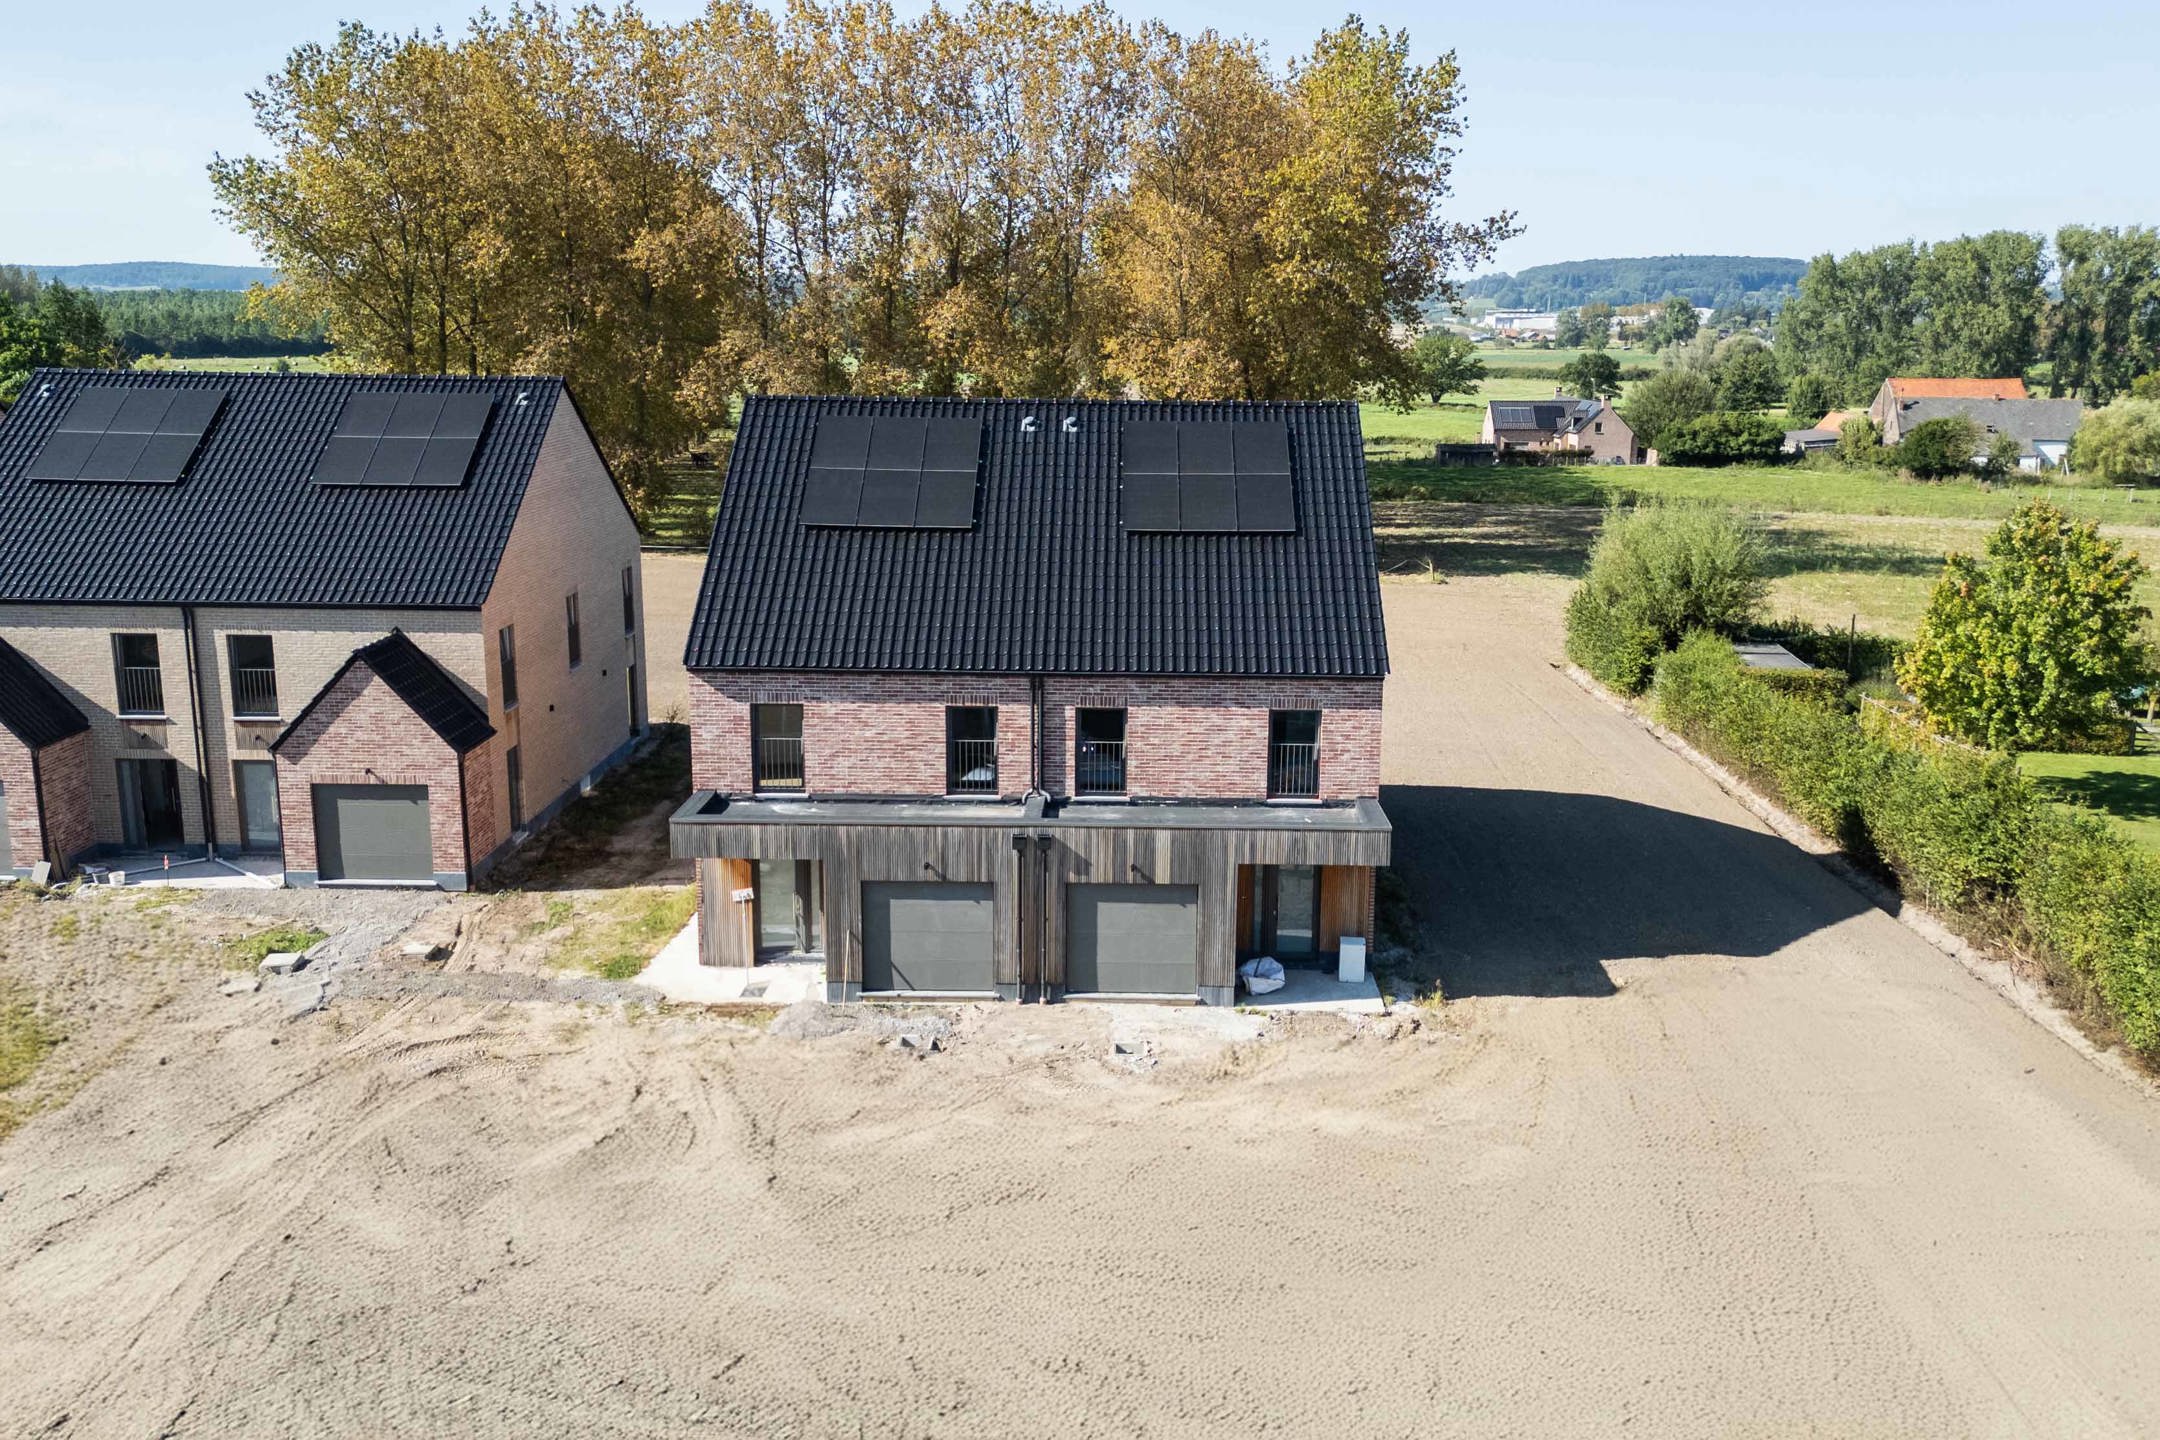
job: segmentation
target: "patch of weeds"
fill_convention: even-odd
[[[628,980],[640,973],[655,953],[687,923],[696,906],[697,894],[694,886],[635,887],[606,894],[577,916],[550,958],[557,966],[580,969],[610,980]]]
[[[0,1137],[5,1137],[27,1119],[31,1108],[10,1098],[10,1094],[29,1080],[43,1060],[64,1038],[58,1029],[27,1000],[0,991]]]
[[[135,902],[134,907],[137,911],[156,911],[184,901],[188,898],[186,891],[170,888],[147,889]]]
[[[68,910],[55,919],[52,929],[53,939],[67,941],[78,938],[81,930],[80,914]]]
[[[246,969],[259,967],[263,959],[271,953],[304,951],[326,938],[326,932],[306,925],[287,925],[261,932],[236,942],[228,954],[228,967]]]

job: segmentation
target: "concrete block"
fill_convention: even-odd
[[[271,952],[264,957],[259,967],[262,973],[273,975],[289,975],[295,973],[306,964],[304,957],[299,952]]]

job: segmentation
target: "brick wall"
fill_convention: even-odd
[[[45,747],[38,755],[38,774],[43,793],[49,852],[67,863],[90,849],[96,842],[91,805],[93,733],[84,731]]]
[[[637,529],[567,397],[557,407],[481,617],[489,717],[499,736],[489,749],[490,793],[507,799],[506,748],[519,746],[524,820],[575,788],[632,736],[627,666],[634,663],[639,677],[638,718],[645,721],[644,608]],[[503,711],[497,632],[506,625],[515,629],[519,705],[513,713]],[[565,597],[574,590],[579,598],[582,662],[574,672],[569,664]],[[621,572],[627,567],[636,591],[636,629],[626,635],[622,617]]]
[[[422,785],[428,787],[433,867],[438,874],[466,872],[463,820],[459,808],[459,756],[365,665],[356,665],[343,677],[278,753],[278,786],[284,825],[285,868],[309,873],[319,869],[313,818],[312,787],[317,784]]]
[[[1031,713],[1028,681],[1014,677],[696,672],[690,678],[694,787],[741,794],[751,789],[750,705],[768,703],[802,703],[806,777],[812,793],[939,795],[944,790],[944,706],[989,703],[999,706],[1000,790],[1014,796],[1028,788]],[[1321,710],[1320,797],[1343,800],[1378,794],[1382,682],[1369,680],[1289,682],[1170,678],[1052,679],[1045,685],[1046,790],[1070,794],[1075,707],[1121,707],[1127,710],[1128,793],[1137,798],[1265,799],[1270,709]]]
[[[7,874],[15,868],[28,868],[45,856],[45,849],[38,821],[37,796],[31,750],[11,732],[0,728],[0,805],[5,805],[0,820],[6,827],[10,859]]]

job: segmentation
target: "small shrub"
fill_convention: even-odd
[[[236,968],[258,967],[266,956],[272,953],[297,953],[305,951],[326,938],[325,932],[308,925],[290,924],[250,936],[236,943],[230,953],[230,964]]]
[[[1755,682],[1787,696],[1814,704],[1841,708],[1845,702],[1847,682],[1844,672],[1834,669],[1787,670],[1754,670],[1747,672]]]
[[[1793,426],[1813,426],[1837,405],[1836,387],[1829,378],[1818,373],[1808,372],[1796,376],[1789,382],[1786,392],[1787,419]]]
[[[1972,474],[1975,469],[1975,457],[1980,452],[1982,433],[1975,421],[1963,416],[1948,416],[1921,422],[1906,433],[1896,449],[1896,461],[1901,468],[1917,478],[1934,480]]]
[[[2122,397],[2085,418],[2072,438],[2071,467],[2080,474],[2110,484],[2149,482],[2160,478],[2160,398],[2142,398]]]
[[[1743,463],[1764,464],[1776,462],[1782,451],[1784,428],[1780,420],[1751,412],[1727,410],[1710,413],[1669,428],[1659,446],[1661,462],[1682,466],[1723,466]]]
[[[1878,857],[1918,889],[1928,904],[1961,909],[1998,903],[2014,889],[2041,802],[2010,758],[1937,747],[1931,752],[1882,750],[1882,762],[1871,767],[1873,781],[1861,795],[1861,820]]]
[[[1628,695],[1638,694],[1649,684],[1654,665],[1663,647],[1657,630],[1629,620],[1594,598],[1588,587],[1578,587],[1569,602],[1566,619],[1566,652],[1569,659],[1606,686]]]
[[[1881,442],[1881,432],[1873,420],[1865,416],[1855,416],[1844,421],[1840,428],[1836,452],[1837,458],[1846,465],[1856,467],[1878,467],[1886,465],[1891,457]]]
[[[1609,511],[1592,553],[1583,587],[1596,601],[1633,627],[1654,630],[1663,649],[1676,645],[1688,632],[1700,629],[1736,636],[1758,616],[1769,587],[1763,573],[1765,546],[1758,530],[1725,507],[1666,501]]]

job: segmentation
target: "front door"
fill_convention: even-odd
[[[1249,928],[1240,941],[1251,954],[1271,956],[1287,964],[1312,963],[1318,959],[1318,930],[1319,872],[1316,866],[1264,866],[1256,868]]]
[[[117,760],[124,845],[133,850],[154,850],[174,848],[183,843],[183,835],[177,762],[170,759],[123,759]]]
[[[274,853],[281,848],[281,833],[276,775],[274,762],[264,761],[235,761],[235,787],[239,802],[243,850],[254,853]]]
[[[754,880],[755,922],[759,957],[777,957],[792,954],[823,953],[821,868],[817,861],[784,859],[756,861]]]

